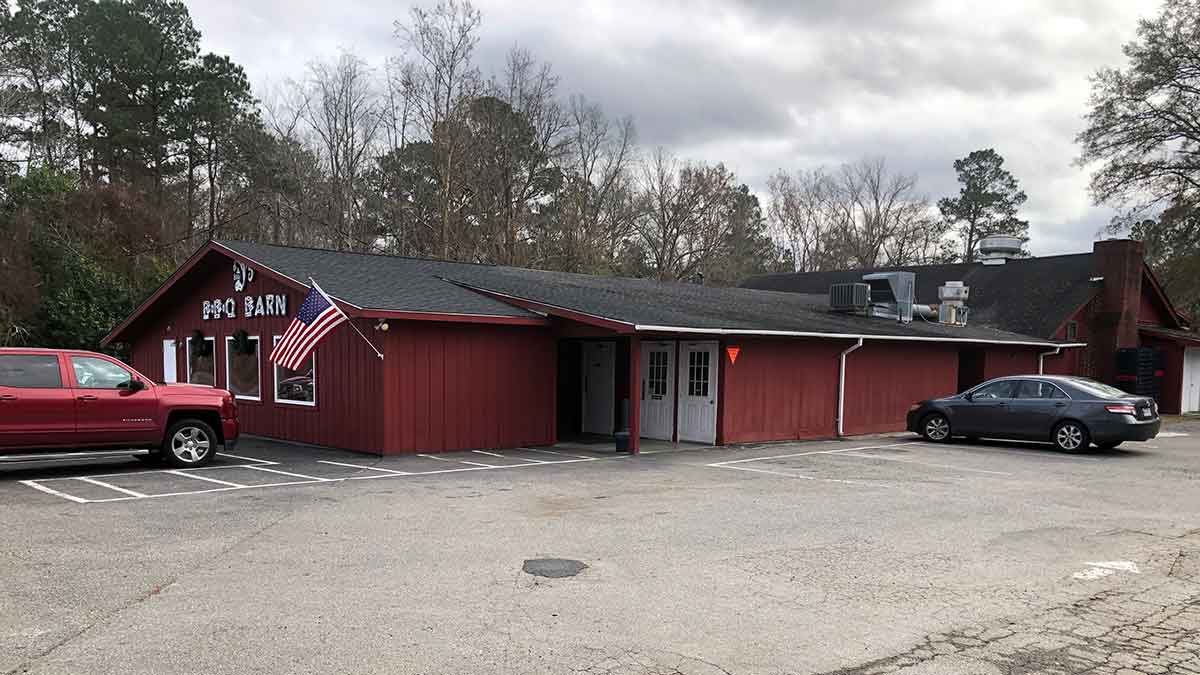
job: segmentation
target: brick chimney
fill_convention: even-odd
[[[1142,242],[1128,239],[1114,239],[1095,242],[1093,252],[1093,276],[1103,277],[1102,287],[1095,310],[1094,323],[1090,332],[1089,346],[1098,375],[1102,381],[1111,383],[1115,381],[1116,349],[1139,346],[1138,324],[1144,261],[1144,246]]]

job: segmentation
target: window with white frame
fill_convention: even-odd
[[[226,336],[226,388],[238,399],[261,401],[261,358],[260,341],[258,336],[243,335]]]
[[[216,358],[215,349],[215,338],[211,337],[197,338],[191,335],[187,340],[187,379],[188,383],[212,386],[216,386],[215,367]]]
[[[274,401],[283,404],[309,406],[315,406],[316,379],[315,360],[315,350],[300,368],[293,370],[274,364]],[[273,344],[279,342],[282,336],[274,336]]]

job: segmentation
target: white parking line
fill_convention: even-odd
[[[856,485],[865,485],[885,487],[890,487],[889,485],[878,483],[870,483],[862,481],[839,479],[824,478],[800,474],[741,466],[717,465],[706,465],[718,468],[759,473],[792,478],[817,481]]]
[[[317,477],[291,472],[254,465],[248,465],[244,468],[260,471],[267,472],[294,477],[316,482],[327,482],[336,479],[330,479]]]
[[[247,487],[244,485],[227,481],[179,470],[168,470],[165,473],[196,479],[222,485],[236,487]]]
[[[897,462],[940,468],[971,472],[1007,476],[1012,476],[1012,473],[971,468],[937,463],[924,462],[917,460],[885,456],[873,454],[850,452],[844,452],[839,456],[846,456]]]
[[[42,485],[35,480],[21,480],[19,482],[37,490],[69,500],[78,503],[87,503],[92,500],[80,498]]]
[[[460,463],[478,467],[491,468],[500,468],[500,466],[476,462],[473,462],[442,457],[426,454],[419,454],[416,456],[451,463]]]
[[[865,450],[897,447],[918,443],[915,441],[881,445],[864,446],[849,448],[812,451],[773,456],[748,458],[708,464],[704,466],[726,468],[736,464],[784,459],[805,456],[827,454],[834,454]]]
[[[219,485],[212,488],[197,490],[184,490],[166,493],[144,494],[99,481],[92,477],[61,477],[23,480],[19,482],[39,491],[81,504],[92,504],[227,492],[263,488],[308,485],[356,480],[365,480],[447,474],[481,471],[514,469],[590,462],[611,459],[628,459],[628,456],[594,457],[582,457],[540,462],[529,462],[497,466],[429,456],[428,457],[453,464],[467,464],[472,465],[422,472],[407,472],[371,466],[322,460],[316,460],[321,463],[359,469],[370,469],[378,473],[367,475],[346,476],[337,478],[321,478],[267,467],[256,464],[206,467],[205,471],[221,468],[242,468],[294,477],[302,480],[245,485],[192,473],[195,469],[166,470],[130,472],[113,476],[156,474],[181,475]],[[40,484],[40,480],[77,480],[96,484],[123,494],[117,497],[93,499],[83,498]]]
[[[479,454],[495,457],[497,458],[536,463],[549,463],[547,461],[520,457],[512,457],[496,453],[479,450],[475,450],[471,452]]]
[[[375,466],[355,464],[324,460],[317,460],[318,463],[344,467],[369,470],[381,472],[394,475],[413,475],[409,472],[387,469]]]
[[[578,459],[597,459],[594,457],[584,456],[560,452],[534,448],[526,448],[517,448],[520,450],[551,455],[575,458]]]
[[[109,489],[138,498],[146,498],[148,495],[114,485],[88,477],[78,477],[73,479],[85,482]]]
[[[256,458],[248,457],[222,452],[218,452],[217,455],[220,456],[243,460],[261,464],[272,465],[280,464],[278,462]]]

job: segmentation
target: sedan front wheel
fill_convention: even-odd
[[[1090,443],[1090,435],[1086,428],[1080,423],[1073,421],[1065,421],[1055,428],[1052,439],[1055,446],[1060,450],[1067,452],[1079,452],[1087,449]]]
[[[933,413],[924,418],[921,428],[921,434],[926,440],[934,442],[945,442],[949,440],[951,436],[949,419],[941,413]]]

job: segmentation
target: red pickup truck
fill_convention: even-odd
[[[156,384],[124,363],[103,354],[71,350],[0,348],[0,463],[127,454],[166,462],[176,467],[198,467],[211,462],[220,444],[230,449],[237,441],[239,430],[236,402],[230,392],[206,386],[183,384]]]

